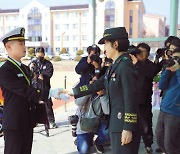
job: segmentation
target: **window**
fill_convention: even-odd
[[[10,25],[9,27],[8,25],[5,30],[6,32],[6,33],[10,31],[11,29]]]
[[[55,24],[55,30],[59,30],[60,29],[60,25],[59,24]]]
[[[77,35],[73,35],[73,41],[77,41],[78,40],[78,36]]]
[[[80,13],[77,12],[72,13],[74,14],[74,17],[78,17],[78,14]]]
[[[55,36],[55,41],[60,41],[60,36]]]
[[[132,37],[133,31],[133,10],[130,10],[129,15],[129,37]]]
[[[67,53],[69,53],[69,48],[67,47],[63,47],[65,48]]]
[[[82,16],[85,17],[89,16],[88,15],[88,12],[82,12]]]
[[[69,41],[69,36],[64,36],[64,39],[65,41]]]
[[[18,16],[14,16],[14,20],[18,20]]]
[[[73,29],[78,29],[78,24],[73,24]]]
[[[87,35],[82,35],[82,40],[85,41],[89,38],[88,37]]]
[[[33,40],[31,41],[42,41],[42,27],[41,20],[42,22],[42,17],[41,13],[40,13],[38,8],[34,7],[32,8],[31,8],[27,17],[28,23],[28,38],[31,39]]]
[[[69,29],[69,24],[64,24],[64,29],[67,30]]]
[[[105,29],[114,27],[115,23],[115,6],[114,2],[110,0],[111,1],[108,1],[105,5],[105,9],[106,7],[105,12]]]
[[[85,53],[87,51],[87,47],[84,47],[82,48]]]
[[[105,9],[114,9],[115,7],[115,6],[114,2],[110,0],[111,1],[108,1],[105,5]]]
[[[65,12],[64,15],[64,17],[68,18],[69,16],[69,12]]]
[[[58,53],[60,52],[60,47],[56,47],[58,48],[55,48],[57,54]]]
[[[88,26],[88,24],[86,23],[82,23],[82,29],[85,29],[86,30]]]
[[[73,47],[73,52],[77,52],[78,51],[78,47]]]
[[[55,18],[60,18],[60,13],[56,13],[55,16]]]

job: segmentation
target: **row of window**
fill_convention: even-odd
[[[73,24],[55,24],[54,27],[55,25],[55,30],[63,29],[66,30],[70,29],[72,26],[72,29],[79,29],[79,24],[77,23]],[[82,23],[81,25],[82,27],[80,28],[84,29],[87,29],[88,25],[87,23]]]
[[[78,41],[79,37],[78,35],[74,35],[72,36],[63,36],[63,41],[70,41],[70,40],[74,41]],[[88,39],[88,35],[82,35],[81,37],[82,41],[87,41]],[[61,39],[61,37],[60,36],[56,36],[54,37],[55,41],[60,41]],[[70,39],[71,38],[73,39]]]
[[[86,12],[71,12],[73,13],[69,12],[58,12],[54,14],[55,18],[61,18],[66,17],[64,18],[74,17],[72,18],[77,17],[80,15],[80,13],[82,13],[81,14],[83,17],[87,17],[88,16],[88,12],[86,10]]]
[[[6,15],[8,16],[0,16],[0,22],[4,21],[3,20],[3,17],[5,21],[16,20],[18,20],[19,15],[10,15],[12,16]]]
[[[72,47],[72,50],[71,51],[75,53],[79,50],[78,47]],[[58,53],[62,50],[61,49],[60,47],[56,47],[55,50],[56,53]],[[64,47],[68,53],[70,50],[70,48],[68,47]],[[83,52],[84,51],[87,51],[87,47],[82,47]]]

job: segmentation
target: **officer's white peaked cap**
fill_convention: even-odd
[[[20,27],[16,28],[11,31],[7,33],[3,36],[0,38],[0,42],[1,40],[5,45],[8,41],[17,40],[28,40],[26,39],[25,39],[24,34],[25,36],[25,29],[23,27]]]

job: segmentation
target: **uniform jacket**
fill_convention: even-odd
[[[36,73],[42,74],[44,79],[43,82],[44,88],[49,90],[51,88],[50,83],[50,79],[52,76],[54,71],[53,66],[51,62],[45,59],[44,58],[41,62],[40,60],[36,58],[37,59],[33,59],[31,63],[34,63],[37,70],[40,70]]]
[[[142,105],[151,105],[151,99],[153,91],[152,90],[153,83],[153,79],[161,69],[163,67],[159,64],[156,64],[152,62],[148,59],[145,60],[147,61],[142,62],[138,61],[135,66],[138,72],[138,98],[138,103]]]
[[[74,95],[76,97],[80,97],[100,90],[105,88],[108,96],[109,97],[110,109],[110,121],[109,128],[111,132],[122,132],[120,131],[125,130],[134,131],[139,130],[139,121],[140,123],[138,104],[136,97],[137,85],[136,86],[137,80],[137,72],[135,68],[135,67],[130,60],[128,55],[127,54],[123,54],[118,58],[117,59],[112,65],[113,66],[108,68],[104,76],[97,80],[94,84],[73,89]]]
[[[35,102],[39,101],[40,94],[34,89],[30,86],[25,78],[22,73],[14,64],[7,60],[0,68],[0,86],[2,90],[4,99],[3,118],[3,129],[8,129],[12,130],[19,129],[25,129],[29,128],[34,127],[36,122],[35,111]],[[25,68],[24,71],[27,77],[30,79],[29,74],[29,68],[26,66],[22,64]]]
[[[81,75],[80,80],[80,81],[76,87],[78,87],[89,84],[89,82],[91,79],[95,71],[94,66],[92,64],[88,64],[87,61],[87,57],[82,57],[82,58],[79,62],[75,68],[76,73],[80,75]]]

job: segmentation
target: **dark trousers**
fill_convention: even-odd
[[[48,119],[50,123],[54,123],[55,121],[55,119],[53,109],[52,107],[53,105],[51,97],[50,100],[49,98],[46,104],[46,108]]]
[[[123,132],[110,132],[111,146],[111,153],[114,154],[138,154],[139,147],[141,135],[141,132],[135,132],[137,131],[133,132],[132,133],[132,140],[129,144],[123,145],[121,145],[121,133]]]
[[[3,130],[4,134],[5,146],[4,150],[4,154],[31,154],[32,145],[33,137],[33,129],[24,129],[20,130]]]
[[[156,137],[158,146],[167,154],[180,154],[180,117],[177,117],[170,114],[166,113],[162,111],[160,111],[157,123],[156,130]]]
[[[152,106],[151,104],[149,105],[139,105],[140,113],[142,120],[142,135],[143,141],[145,145],[145,147],[151,147],[151,146],[153,142],[153,136],[152,121]]]

